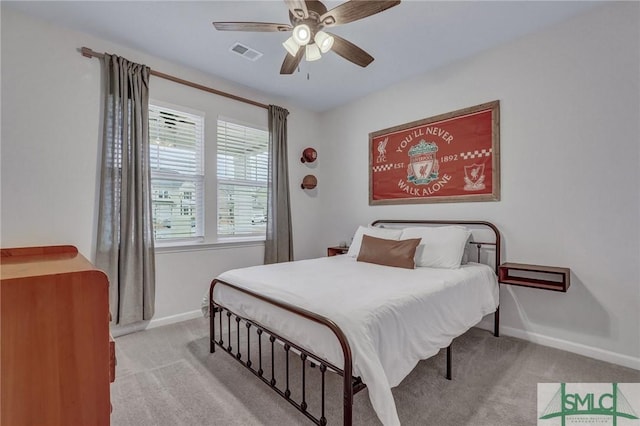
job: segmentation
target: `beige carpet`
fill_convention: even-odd
[[[112,422],[113,426],[180,425],[311,425],[310,421],[227,354],[217,350],[215,354],[209,354],[207,319],[197,319],[116,338],[117,362],[116,380],[111,389],[113,409]],[[495,338],[490,332],[474,328],[454,341],[453,364],[453,381],[445,380],[445,351],[430,359],[420,362],[411,374],[393,391],[402,425],[472,426],[515,426],[536,424],[536,385],[540,382],[640,382],[640,371],[626,368],[508,337]],[[342,424],[341,383],[334,374],[327,374],[327,417],[330,424]],[[365,389],[354,397],[354,425],[379,425]],[[294,395],[299,395],[301,363],[292,356],[291,388]],[[307,397],[311,410],[319,406],[319,388],[308,388]],[[285,358],[276,352],[276,378],[280,383],[283,379],[280,368]],[[307,370],[307,381],[319,383],[319,372],[316,368]],[[270,379],[270,360],[265,356],[264,369]]]

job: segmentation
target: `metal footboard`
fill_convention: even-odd
[[[352,377],[352,353],[346,337],[340,328],[330,319],[289,304],[272,299],[215,278],[211,283],[209,295],[210,325],[210,352],[214,354],[216,345],[228,353],[317,425],[327,425],[325,413],[325,375],[328,368],[343,376],[343,422],[344,426],[352,424],[352,414],[353,396],[367,386],[358,378]],[[331,330],[340,343],[344,358],[344,369],[340,368],[282,337],[275,332],[252,320],[240,316],[223,306],[216,303],[213,298],[214,289],[219,283],[273,305],[325,326]],[[311,367],[317,367],[321,377],[321,390],[320,413],[316,415],[310,412],[306,395],[307,360]],[[301,400],[294,399],[290,387],[290,352],[295,352],[302,362],[302,369]],[[285,381],[283,389],[275,376],[275,368],[276,342],[281,343],[285,359]],[[253,328],[257,336],[258,360],[251,360],[251,334]],[[240,346],[242,323],[246,331],[247,342],[246,350],[247,360],[243,359]],[[270,353],[271,362],[270,371],[266,371],[263,362],[263,343],[267,346],[266,350]],[[235,322],[235,334],[232,330],[232,321]]]

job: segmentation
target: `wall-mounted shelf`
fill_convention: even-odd
[[[334,247],[328,247],[327,250],[327,256],[330,257],[332,256],[345,254],[349,251],[349,247],[344,247],[336,246]]]
[[[557,291],[566,292],[570,285],[570,268],[560,267],[513,263],[508,262],[499,266],[499,283],[506,284]]]

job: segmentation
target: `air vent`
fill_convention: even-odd
[[[255,61],[260,58],[263,54],[251,48],[240,43],[236,43],[230,47],[230,51],[239,55],[250,61]]]

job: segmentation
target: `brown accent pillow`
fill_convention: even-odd
[[[362,244],[356,261],[372,263],[376,264],[409,269],[415,269],[414,255],[417,247],[420,243],[422,238],[402,240],[393,240],[378,238],[364,234],[362,238]]]

